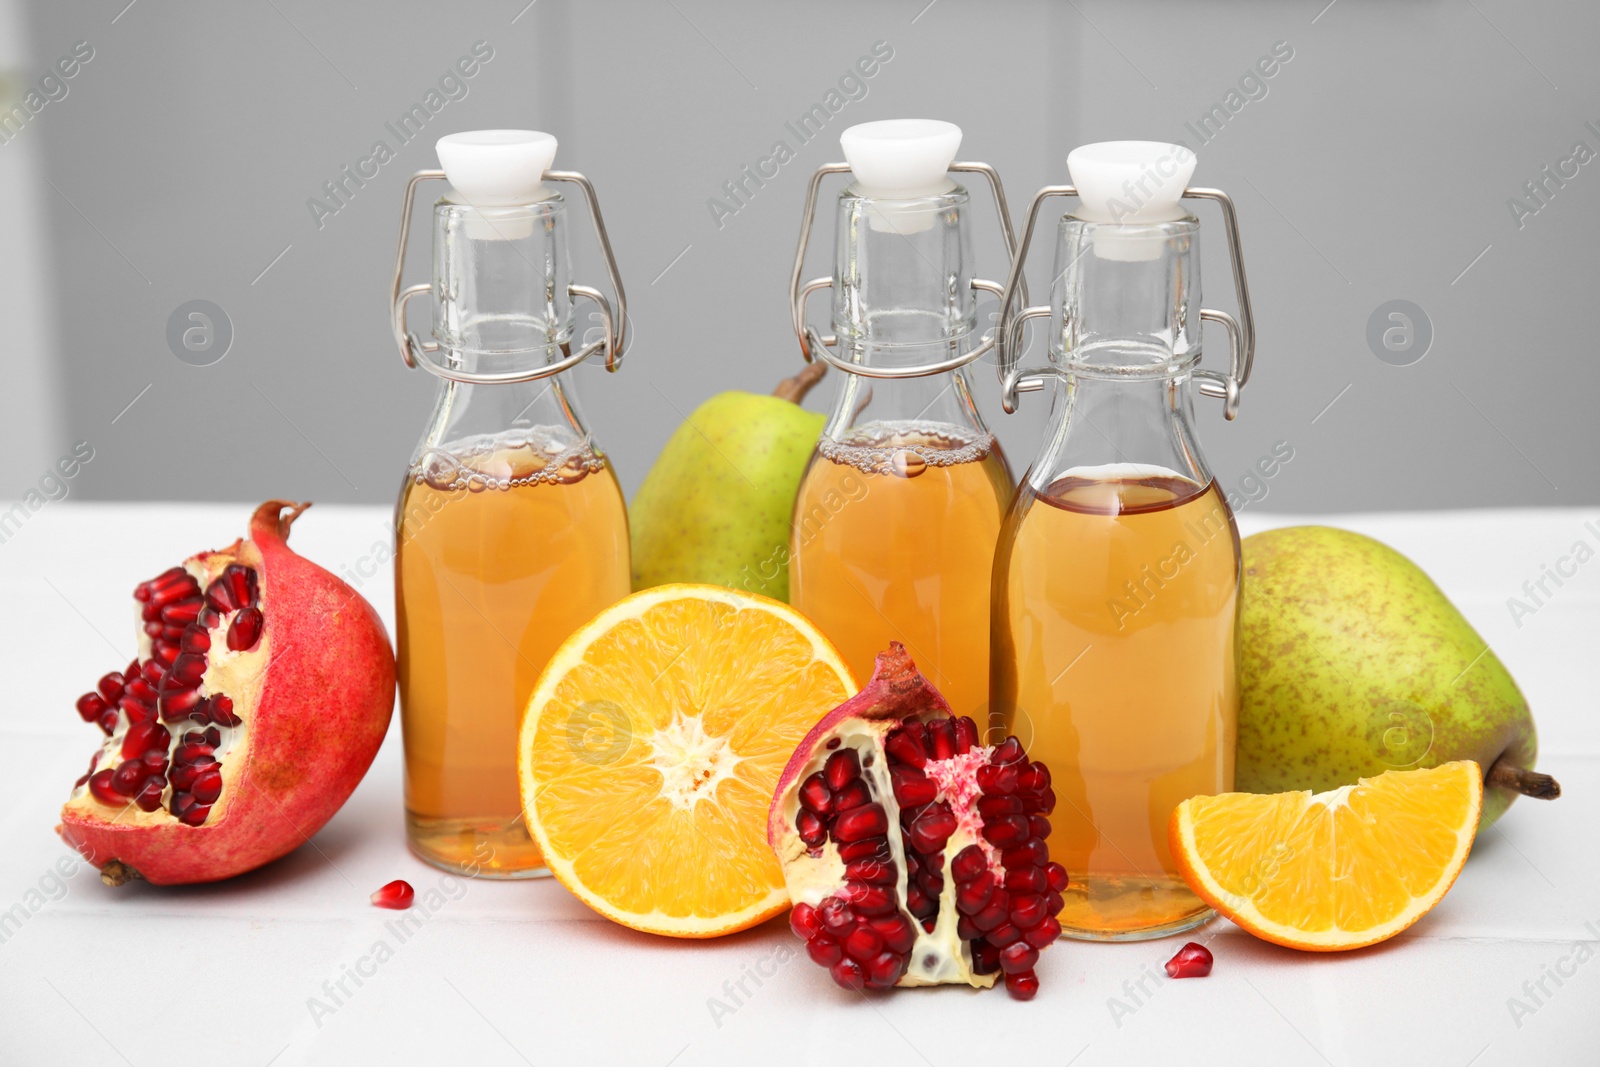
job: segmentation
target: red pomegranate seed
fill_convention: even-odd
[[[118,720],[118,713],[116,709],[109,709],[98,719],[98,724],[104,733],[109,736],[114,733]]]
[[[125,797],[133,797],[138,793],[146,776],[146,770],[139,760],[130,760],[119,765],[111,774],[110,785],[115,792]]]
[[[1038,926],[1025,932],[1023,936],[1024,940],[1033,947],[1041,949],[1054,942],[1061,935],[1061,927],[1058,920],[1053,916],[1048,916]]]
[[[206,607],[220,614],[225,614],[237,610],[245,605],[234,601],[229,583],[223,578],[219,577],[211,582],[206,589],[204,598]]]
[[[864,970],[858,962],[847,957],[838,961],[830,968],[830,972],[837,984],[847,989],[860,990],[865,986],[866,974]]]
[[[903,955],[886,950],[865,964],[867,985],[871,988],[882,990],[892,988],[906,970],[907,961]]]
[[[1034,972],[1030,971],[1017,974],[1006,974],[1005,979],[1006,989],[1012,998],[1024,1001],[1031,1000],[1037,994],[1039,986],[1038,978]]]
[[[129,723],[133,724],[153,718],[154,714],[152,706],[154,702],[146,703],[131,695],[125,695],[119,702],[119,708],[126,717]],[[143,684],[141,680],[138,684]]]
[[[156,702],[156,690],[153,686],[160,681],[159,665],[156,665],[158,673],[154,683],[141,674],[132,677],[128,680],[123,701],[132,699],[148,706],[153,706]]]
[[[904,953],[910,950],[915,941],[915,931],[911,923],[901,915],[891,915],[871,918],[869,922],[871,926],[883,939],[885,945],[891,952]]]
[[[796,829],[802,841],[809,848],[819,848],[827,839],[827,828],[821,818],[809,810],[801,810],[796,819]]]
[[[207,668],[207,659],[202,655],[183,653],[177,657],[171,667],[166,680],[166,688],[193,689],[199,685]]]
[[[951,863],[951,872],[958,883],[969,881],[987,871],[987,860],[980,845],[974,844],[966,847],[954,857]]]
[[[839,854],[842,861],[849,863],[872,858],[888,860],[890,855],[886,837],[879,836],[840,845]]]
[[[891,782],[896,801],[904,808],[921,806],[932,802],[937,797],[937,785],[924,774],[914,768],[905,766],[893,766],[891,770]]]
[[[998,848],[1005,849],[1020,845],[1029,838],[1029,821],[1021,816],[1008,815],[986,824],[984,830],[985,837]]]
[[[789,917],[791,929],[795,934],[803,940],[808,940],[819,932],[821,928],[820,920],[817,916],[814,908],[810,904],[799,903],[792,908]]]
[[[890,914],[897,910],[898,905],[894,893],[883,887],[847,883],[840,892],[854,911],[862,915],[873,916]]]
[[[963,717],[956,720],[957,749],[963,755],[979,745],[979,737],[976,725],[971,718]]]
[[[985,941],[975,941],[971,946],[974,972],[980,974],[987,974],[996,972],[999,968],[999,950]]]
[[[847,843],[885,834],[888,827],[887,818],[883,808],[877,804],[869,804],[839,815],[833,827],[834,838],[841,842]],[[854,760],[854,751],[845,750],[851,756]]]
[[[165,754],[170,739],[166,729],[155,721],[144,721],[131,726],[125,735],[120,751],[123,760],[135,759],[159,745],[160,751]]]
[[[852,781],[860,777],[859,758],[853,749],[840,749],[831,754],[825,762],[823,771],[825,782],[834,793],[842,790]]]
[[[845,878],[849,881],[880,885],[893,884],[896,880],[896,872],[892,863],[886,859],[874,857],[845,864]]]
[[[258,603],[257,580],[254,570],[243,564],[236,563],[226,566],[222,577],[228,581],[235,603],[241,608],[254,606]]]
[[[197,688],[171,689],[160,695],[160,705],[162,718],[169,722],[180,720],[198,705],[202,699]]]
[[[992,944],[1002,949],[1022,939],[1022,933],[1012,923],[1008,921],[986,933],[986,939]]]
[[[409,883],[402,879],[397,879],[386,884],[370,896],[372,905],[397,910],[403,910],[410,907],[415,897],[415,891]]]
[[[832,813],[834,805],[832,794],[823,778],[822,772],[819,771],[808,777],[799,790],[798,797],[802,806],[822,817]]]
[[[226,640],[229,649],[235,651],[243,651],[254,647],[259,639],[264,621],[260,608],[250,607],[240,611],[229,626]]]
[[[857,779],[838,792],[835,798],[835,805],[838,811],[842,812],[863,806],[871,801],[871,793],[867,783],[864,779]]]
[[[950,718],[942,718],[928,724],[927,727],[932,757],[935,761],[946,760],[957,754],[957,747],[954,723]]]
[[[198,827],[205,822],[210,810],[210,806],[198,804],[185,811],[183,815],[179,816],[181,822],[189,826]]]
[[[1002,855],[1002,863],[1006,869],[1031,866],[1044,867],[1049,861],[1048,846],[1041,840],[1031,840],[1017,848],[1005,851]]]
[[[108,673],[101,678],[97,684],[97,690],[108,704],[114,704],[121,697],[124,687],[124,678],[121,673],[113,671]]]
[[[806,944],[808,954],[813,961],[824,967],[829,967],[843,959],[843,950],[838,941],[831,937],[826,932],[816,934]]]
[[[134,801],[140,809],[146,812],[152,812],[160,808],[165,785],[165,781],[157,777],[147,779]]]
[[[210,636],[206,629],[198,624],[194,624],[184,629],[180,642],[182,652],[198,655],[203,655],[208,652],[211,646]]]
[[[843,946],[846,955],[862,963],[868,963],[883,950],[884,940],[880,934],[869,925],[859,925],[845,938]]]
[[[121,806],[125,800],[113,789],[111,783],[114,772],[108,768],[97,772],[90,776],[88,784],[91,794],[103,804],[111,806]]]
[[[77,710],[84,722],[95,722],[107,709],[107,704],[104,698],[98,693],[87,693],[78,698],[76,705]]]
[[[209,698],[209,708],[211,720],[221,726],[231,727],[239,725],[244,721],[233,713],[233,700],[225,694],[216,694]]]
[[[1005,882],[1006,889],[1014,893],[1043,894],[1049,887],[1045,872],[1036,867],[1020,867],[1007,871]]]
[[[1025,753],[1020,741],[1012,735],[995,748],[992,758],[992,763],[996,765],[1008,765],[1017,763],[1025,760]]]
[[[845,937],[856,924],[856,916],[846,902],[836,896],[827,899],[817,908],[817,913],[825,929],[836,937]]]
[[[1044,868],[1050,889],[1056,893],[1064,892],[1069,884],[1069,876],[1064,866],[1058,863],[1047,863]]]
[[[1002,890],[996,894],[987,907],[972,916],[972,922],[981,931],[989,932],[994,930],[1006,923],[1009,917],[1008,913],[1009,899]]]
[[[1032,837],[1043,840],[1049,837],[1052,827],[1048,819],[1042,815],[1035,814],[1028,817],[1028,823]]]
[[[197,596],[192,598],[174,602],[162,607],[160,619],[164,625],[185,627],[196,620],[205,602]]]
[[[222,777],[219,770],[213,769],[197,777],[191,789],[191,793],[198,803],[209,805],[215,802],[222,790]]]
[[[965,883],[958,882],[956,893],[956,905],[959,912],[966,915],[975,915],[982,911],[989,905],[995,889],[995,879],[991,872],[984,870],[979,876]]]
[[[1213,955],[1206,947],[1194,942],[1188,942],[1165,965],[1166,973],[1172,978],[1206,977],[1211,973],[1214,960]]]
[[[1002,949],[999,957],[1001,969],[1008,974],[1030,973],[1038,960],[1038,951],[1024,942],[1018,941]]]
[[[907,830],[908,839],[917,850],[924,853],[934,853],[941,849],[957,828],[957,819],[946,803],[940,802],[924,809]]]
[[[1047,917],[1044,897],[1033,894],[1026,894],[1012,897],[1010,916],[1011,923],[1022,930],[1027,930],[1035,927]]]
[[[885,741],[885,749],[889,756],[896,761],[910,767],[920,769],[926,765],[927,757],[920,740],[920,723],[909,723],[893,731]],[[917,727],[917,732],[912,732],[912,727]]]

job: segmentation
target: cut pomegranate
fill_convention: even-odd
[[[394,694],[394,663],[386,634],[372,607],[340,579],[293,553],[285,544],[291,524],[305,507],[272,500],[254,512],[249,537],[219,551],[200,554],[135,587],[139,654],[124,670],[109,672],[75,704],[80,717],[99,726],[106,738],[63,809],[60,833],[113,884],[137,875],[158,884],[210,881],[247,871],[289,851],[326,823],[362,778],[387,729]]]
[[[1194,942],[1188,942],[1165,965],[1166,973],[1172,978],[1204,977],[1210,975],[1213,964],[1213,955],[1206,947]]]
[[[386,884],[370,895],[371,904],[379,907],[397,910],[403,910],[409,908],[413,902],[415,895],[414,888],[404,879],[397,879]]]
[[[768,837],[782,866],[793,907],[789,921],[814,961],[829,969],[836,982],[853,990],[956,983],[989,988],[1002,973],[1011,996],[1026,1000],[1036,993],[1038,952],[1058,938],[1066,870],[1049,859],[1045,841],[1055,800],[1046,766],[1029,762],[1014,736],[994,746],[982,745],[972,719],[955,717],[939,693],[920,675],[901,644],[890,644],[866,689],[824,717],[800,744],[781,776],[769,814]]]

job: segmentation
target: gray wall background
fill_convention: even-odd
[[[915,0],[759,5],[720,0],[401,2],[42,2],[0,1],[0,63],[9,66],[12,101],[82,40],[95,56],[0,153],[0,300],[12,346],[5,391],[3,496],[20,495],[79,439],[96,450],[71,487],[80,498],[390,501],[433,398],[434,380],[402,368],[387,332],[386,294],[402,186],[411,171],[435,165],[431,142],[448,131],[503,126],[549,129],[562,140],[556,165],[585,171],[598,185],[629,290],[636,341],[622,374],[582,369],[585,408],[630,493],[675,425],[705,396],[728,387],[765,391],[797,365],[784,294],[805,184],[815,166],[839,158],[837,132],[853,122],[909,115],[948,118],[966,129],[962,154],[1000,167],[1018,219],[1037,186],[1066,179],[1064,156],[1078,142],[1127,137],[1197,142],[1189,129],[1282,40],[1294,56],[1203,146],[1195,182],[1227,188],[1239,204],[1259,328],[1257,369],[1238,422],[1224,423],[1218,402],[1199,400],[1202,439],[1218,475],[1231,486],[1280,440],[1296,455],[1270,483],[1265,509],[1317,511],[1600,503],[1594,399],[1600,388],[1592,323],[1600,261],[1600,159],[1585,165],[1519,226],[1506,202],[1582,143],[1600,153],[1600,9],[1578,0],[1294,3]],[[879,40],[895,54],[817,138],[719,229],[706,203],[746,164],[754,163]],[[306,202],[375,141],[480,39],[494,56],[397,156],[319,228]],[[222,306],[235,332],[227,357],[206,368],[180,362],[166,344],[168,315],[193,298]],[[1374,309],[1395,298],[1421,306],[1435,335],[1424,359],[1403,367],[1380,361],[1365,336]],[[1035,395],[1017,417],[999,414],[992,375],[982,376],[985,406],[1020,472],[1042,434],[1047,404]],[[1220,220],[1209,220],[1208,303],[1232,309]],[[414,244],[408,278],[426,280],[426,240]],[[583,277],[601,277],[593,250],[580,241]],[[987,274],[1002,272],[998,241],[990,239]]]

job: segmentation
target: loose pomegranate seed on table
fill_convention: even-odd
[[[396,879],[386,884],[371,894],[370,899],[372,904],[379,907],[397,910],[408,909],[414,901],[415,893],[414,888],[404,879]]]
[[[1203,977],[1210,975],[1213,964],[1213,955],[1206,947],[1194,942],[1188,942],[1164,965],[1169,978],[1180,978]]]

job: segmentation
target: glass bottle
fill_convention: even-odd
[[[802,479],[793,519],[790,549],[790,602],[826,632],[861,681],[870,677],[876,654],[898,639],[959,714],[983,716],[987,705],[990,579],[993,549],[1013,481],[1005,459],[973,402],[967,365],[993,348],[993,339],[977,340],[977,290],[999,294],[1000,286],[973,278],[969,192],[950,178],[949,171],[983,173],[993,186],[1009,250],[1013,242],[999,179],[985,163],[951,163],[962,139],[959,126],[929,120],[892,120],[853,126],[840,137],[847,163],[824,166],[813,178],[792,285],[795,323],[806,357],[823,359],[840,371],[834,406]],[[854,178],[837,199],[833,277],[799,284],[820,178],[845,171]],[[805,323],[805,296],[831,285],[833,336],[824,339]]]
[[[1035,199],[1012,276],[1015,285],[1039,207],[1047,195],[1079,196],[1080,207],[1060,219],[1051,307],[1023,310],[1017,321],[1050,315],[1049,367],[1044,374],[1016,371],[1008,343],[1005,407],[1014,408],[1016,391],[1056,383],[1052,424],[1007,513],[994,565],[992,701],[1003,726],[1050,768],[1057,802],[1047,846],[1072,879],[1059,920],[1069,937],[1136,941],[1197,927],[1213,914],[1179,877],[1168,846],[1168,820],[1181,799],[1231,790],[1239,697],[1237,615],[1240,574],[1239,541],[1231,510],[1205,461],[1192,427],[1191,381],[1227,400],[1226,417],[1233,418],[1254,342],[1231,204],[1219,191],[1186,189],[1196,158],[1184,147],[1140,141],[1081,146],[1067,160],[1075,186],[1046,189]],[[1199,223],[1180,203],[1185,196],[1220,200],[1228,217],[1244,327],[1222,312],[1201,311]],[[1227,324],[1234,353],[1229,374],[1198,370],[1204,319]]]
[[[592,189],[582,175],[549,170],[557,143],[548,133],[483,131],[446,136],[437,144],[443,171],[418,173],[407,188],[394,286],[394,329],[407,365],[424,367],[441,379],[437,402],[405,476],[395,514],[395,572],[398,674],[406,768],[406,809],[408,844],[422,859],[453,872],[518,879],[549,873],[523,821],[516,762],[518,721],[544,664],[573,630],[630,592],[629,539],[623,496],[610,465],[579,416],[572,367],[600,352],[613,370],[622,352],[625,303]],[[587,196],[617,297],[615,331],[610,306],[597,291],[570,282],[565,199],[546,182],[574,182]],[[420,180],[446,177],[450,187],[433,209],[433,283],[400,289],[412,194]],[[433,341],[425,344],[405,329],[405,302],[426,292],[433,296]],[[604,335],[573,350],[576,296],[597,301]]]

